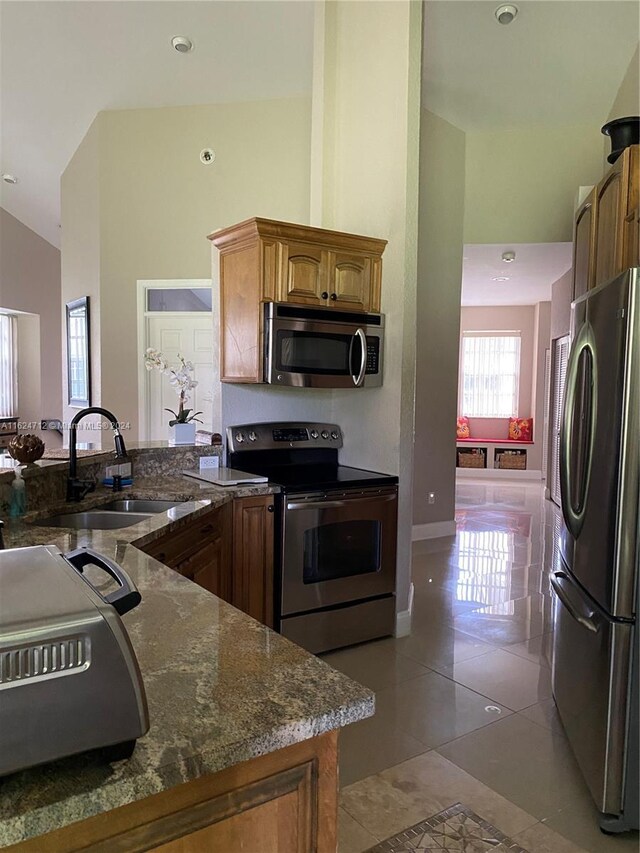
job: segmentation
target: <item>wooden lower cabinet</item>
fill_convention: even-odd
[[[204,588],[227,601],[231,600],[232,586],[232,505],[228,503],[222,506],[213,508],[190,522],[145,545],[140,546],[143,551]]]
[[[337,731],[333,731],[170,789],[161,793],[8,848],[16,853],[68,853],[89,849],[97,853],[138,853],[145,850],[160,853],[226,853],[237,850],[246,853],[335,853],[337,842]]]
[[[233,582],[231,604],[269,627],[274,627],[274,595],[273,572],[274,546],[274,495],[261,495],[234,500],[233,507]]]
[[[268,494],[240,498],[200,515],[193,521],[141,547],[143,551],[176,571],[269,627],[274,626],[274,495]]]

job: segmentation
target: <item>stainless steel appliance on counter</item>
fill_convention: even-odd
[[[380,386],[382,381],[384,332],[384,315],[270,302],[265,304],[264,335],[264,351],[265,381],[277,385],[328,388],[346,388]]]
[[[342,434],[338,425],[311,423],[261,423],[236,426],[227,428],[228,462],[230,467],[265,475],[283,491],[276,497],[276,598],[274,623],[283,635],[315,653],[392,634],[395,626],[395,595],[398,477],[340,465],[337,452],[342,445]]]
[[[148,732],[149,724],[145,690],[134,652],[120,616],[140,603],[141,596],[122,567],[85,547],[63,555],[56,546],[37,546],[0,551],[0,776],[87,750],[104,747],[108,761],[130,756],[137,738]],[[89,564],[103,570],[117,582],[118,589],[103,596],[82,573]]]
[[[639,697],[638,608],[640,416],[640,276],[636,268],[588,292],[572,304],[572,341],[565,387],[560,456],[561,501],[564,524],[560,537],[561,569],[550,576],[556,596],[552,675],[554,696],[565,731],[600,814],[602,830],[616,833],[639,826]]]

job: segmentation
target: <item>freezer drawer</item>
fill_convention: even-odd
[[[613,621],[585,594],[566,571],[557,571],[551,577],[554,593],[554,643],[552,661],[553,694],[562,722],[576,758],[598,809],[603,813],[620,814],[622,806],[629,695],[630,658],[634,627],[633,623]]]

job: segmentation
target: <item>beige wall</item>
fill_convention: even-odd
[[[529,449],[528,467],[541,471],[542,460],[545,350],[549,348],[551,311],[551,303],[545,302],[537,305],[523,306],[462,307],[460,331],[520,331],[521,343],[518,416],[534,418],[534,446]],[[472,436],[479,438],[507,437],[504,419],[480,419],[472,418],[470,422]],[[502,430],[496,436],[496,428]]]
[[[60,252],[0,207],[0,307],[38,315],[40,319],[39,332],[37,323],[25,323],[21,331],[40,353],[39,376],[33,378],[33,383],[41,383],[41,398],[36,406],[31,389],[21,388],[26,380],[23,372],[18,390],[19,399],[28,399],[29,412],[19,410],[20,418],[38,421],[44,418],[59,418],[63,415],[61,403],[61,295]],[[49,444],[59,444],[59,438],[53,433],[45,433],[42,438]]]
[[[102,369],[101,300],[100,263],[101,256],[100,233],[100,210],[99,157],[102,116],[98,114],[61,177],[61,206],[62,298],[61,323],[66,327],[65,304],[80,297],[89,296],[92,396],[91,403],[95,406],[104,405],[110,407],[112,402],[103,398],[101,387]],[[80,409],[68,405],[68,386],[66,366],[66,337],[63,335],[63,398],[64,420],[67,425]],[[101,432],[96,430],[90,431],[90,425],[99,418],[89,418],[82,421],[77,432],[78,440],[101,446]],[[107,352],[113,352],[121,343],[117,335]],[[69,434],[65,431],[65,444]]]
[[[640,44],[639,44],[630,62],[609,113],[607,121],[628,116],[637,116],[640,112]],[[611,145],[608,137],[604,137],[604,170],[610,168],[605,158],[611,152]]]
[[[20,420],[24,423],[35,423],[39,425],[41,418],[41,398],[42,392],[40,332],[40,316],[35,314],[19,314],[17,318],[17,353],[18,375],[18,400]],[[54,432],[40,430],[31,426],[22,430],[41,435],[45,444],[57,446],[60,444],[60,436]]]
[[[437,116],[423,109],[420,139],[420,181],[417,328],[414,470],[414,498],[413,521],[415,525],[453,520],[455,511],[455,422],[457,403],[461,277],[462,273],[465,165],[465,133]],[[436,502],[430,505],[427,501],[428,492],[435,492]]]
[[[63,252],[65,259],[65,293],[73,280],[99,281],[100,303],[99,334],[101,373],[96,379],[97,398],[121,420],[132,421],[131,436],[137,437],[138,405],[137,280],[211,277],[211,247],[206,235],[217,228],[254,216],[306,222],[309,209],[310,100],[304,97],[271,101],[157,109],[102,112],[63,176]],[[278,407],[278,391],[265,400],[264,390],[224,386],[222,406],[230,411],[229,419],[259,417],[267,406]],[[216,150],[215,164],[202,166],[198,155],[205,146]],[[317,403],[309,417],[317,417],[321,405]],[[74,218],[73,226],[65,222],[65,211]]]
[[[573,271],[572,268],[552,285],[551,315],[550,324],[550,340],[569,334],[570,329],[571,307],[573,283]]]
[[[322,100],[322,109],[315,111],[312,175],[314,190],[314,213],[320,213],[322,226],[386,238],[388,243],[383,260],[382,310],[386,316],[384,383],[381,388],[333,393],[333,419],[342,425],[346,438],[341,460],[351,465],[400,474],[400,489],[398,549],[397,610],[406,610],[410,581],[411,497],[417,250],[418,148],[420,108],[421,4],[402,1],[381,3],[333,2],[322,5],[324,40],[314,80],[314,100]]]
[[[535,243],[571,241],[573,228],[573,205],[577,187],[596,184],[602,173],[602,138],[597,127],[590,125],[555,128],[528,128],[524,130],[468,133],[466,140],[466,185],[464,243]]]

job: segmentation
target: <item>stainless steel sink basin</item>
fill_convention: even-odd
[[[151,513],[118,512],[99,510],[71,513],[58,515],[38,520],[31,523],[39,526],[102,530],[118,529],[128,527],[148,519]]]
[[[121,513],[159,513],[164,512],[176,506],[179,502],[174,501],[162,500],[122,499],[114,500],[97,508],[99,510],[106,510]]]

